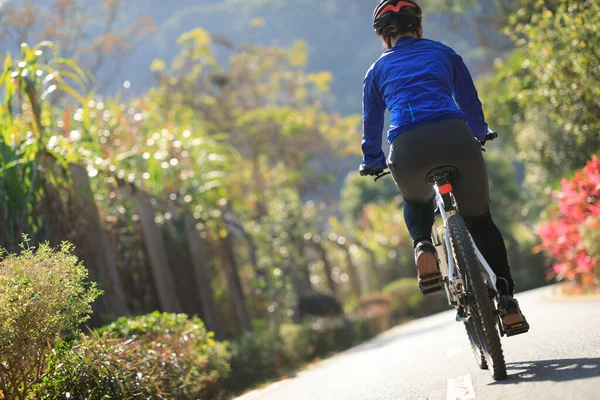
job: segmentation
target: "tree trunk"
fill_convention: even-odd
[[[98,286],[104,290],[105,294],[98,299],[98,314],[94,322],[100,322],[97,318],[106,313],[111,318],[129,314],[125,295],[118,271],[116,257],[108,239],[108,235],[100,220],[86,169],[76,164],[70,164],[70,170],[73,181],[77,211],[85,222],[86,227],[75,239],[76,250],[81,256],[89,272],[90,280],[97,282]]]
[[[232,235],[228,234],[222,241],[223,248],[226,260],[226,269],[235,309],[239,327],[242,332],[250,331],[252,330],[251,321],[247,306],[245,297],[238,272],[237,260],[234,251],[234,244]]]
[[[357,242],[356,245],[368,255],[369,261],[369,266],[376,278],[377,284],[377,290],[381,290],[385,284],[385,279],[382,274],[382,272],[377,263],[377,260],[375,254],[372,250],[361,244]]]
[[[126,196],[131,199],[140,218],[140,223],[142,230],[144,244],[147,254],[160,304],[161,310],[167,312],[180,313],[182,310],[178,299],[176,286],[170,269],[168,263],[168,258],[164,242],[161,231],[155,221],[155,215],[150,197],[147,193],[132,186],[127,186],[122,188],[122,193]]]
[[[397,279],[403,279],[409,277],[414,277],[410,275],[409,275],[405,267],[402,262],[398,253],[395,249],[389,249],[388,247],[388,251],[393,251],[397,254],[393,257],[393,265],[395,266],[395,270],[397,273]],[[416,277],[416,273],[415,271],[415,275]]]
[[[199,235],[196,229],[196,222],[194,218],[191,214],[187,213],[184,216],[184,221],[186,240],[192,259],[194,270],[194,276],[201,301],[206,325],[210,330],[214,332],[217,339],[223,339],[226,335],[225,325],[222,316],[216,303],[212,286],[212,276],[207,264],[206,248],[202,239]]]
[[[309,291],[309,292],[313,290],[312,282],[310,278],[310,272],[307,263],[303,263],[299,268],[300,268],[301,276],[301,284],[305,291]]]
[[[113,304],[115,304],[115,312],[120,316],[129,315],[129,310],[127,304],[127,300],[119,273],[116,255],[114,250],[111,245],[108,232],[103,226],[102,231],[102,245],[104,253],[104,256],[107,267],[107,277],[110,283],[111,281],[112,294],[114,297]]]
[[[320,242],[311,241],[311,243],[320,256],[324,266],[325,273],[327,280],[328,287],[332,294],[336,297],[338,297],[337,286],[333,278],[332,269],[328,259],[326,251]]]
[[[251,264],[255,274],[256,280],[264,280],[267,288],[271,287],[270,286],[270,282],[264,271],[261,270],[258,264],[258,255],[257,247],[252,236],[248,232],[244,227],[242,222],[235,220],[232,213],[230,218],[226,219],[227,229],[231,232],[231,228],[239,231],[239,232],[244,238],[248,244],[249,256],[250,265]]]
[[[305,254],[306,249],[303,239],[295,239],[293,243],[297,253],[296,257],[289,259],[292,262],[291,269],[293,281],[297,295],[302,295],[313,291],[313,287],[310,275],[307,258]]]
[[[357,267],[353,261],[349,249],[345,245],[341,245],[334,241],[333,243],[335,244],[345,253],[347,264],[348,273],[352,290],[357,297],[360,298],[362,293],[362,288],[358,271]]]

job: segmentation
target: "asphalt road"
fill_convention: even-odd
[[[238,400],[322,400],[473,399],[513,399],[540,400],[559,399],[600,400],[600,299],[558,299],[549,295],[550,288],[543,288],[518,295],[521,307],[532,327],[527,334],[502,339],[509,377],[502,382],[494,382],[488,371],[480,370],[475,363],[463,325],[454,321],[454,311],[449,311],[393,328],[368,342],[322,362],[290,379],[278,382],[264,389],[248,393]]]

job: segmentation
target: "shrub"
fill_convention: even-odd
[[[33,386],[38,383],[46,365],[51,348],[59,342],[61,335],[75,335],[79,325],[88,319],[91,312],[91,304],[100,294],[94,283],[86,283],[87,271],[72,253],[73,246],[64,242],[56,252],[46,244],[42,244],[37,249],[23,245],[20,254],[4,255],[0,263],[0,389],[7,398],[16,399],[26,398]]]
[[[284,364],[285,356],[283,348],[283,344],[277,334],[272,334],[268,331],[262,331],[260,332],[248,332],[242,335],[232,346],[231,373],[225,384],[229,391],[236,392],[247,388],[253,385],[278,376],[281,368]]]
[[[384,294],[390,295],[393,299],[393,307],[392,311],[395,317],[401,319],[409,316],[423,303],[425,299],[418,289],[418,284],[416,278],[404,278],[392,282],[386,285],[382,290]]]
[[[342,306],[337,298],[331,294],[312,291],[311,292],[305,293],[299,296],[297,308],[296,322],[297,322],[306,317],[314,316],[318,317],[335,316],[343,314]]]
[[[419,291],[416,278],[405,278],[390,283],[383,288],[384,293],[392,296],[394,300],[392,313],[394,317],[401,320],[410,317],[423,317],[444,310],[448,307],[448,303],[447,298],[443,290],[439,293],[431,295],[425,296]]]
[[[371,293],[360,298],[359,305],[356,311],[356,316],[362,319],[358,324],[365,324],[369,332],[374,335],[390,327],[392,322],[392,314],[395,308],[395,298],[388,293]]]
[[[554,218],[539,227],[538,232],[542,240],[540,248],[546,251],[556,261],[550,274],[559,280],[566,279],[572,279],[584,286],[598,285],[600,281],[600,261],[597,257],[600,253],[597,240],[599,228],[600,208],[600,159],[594,156],[583,169],[576,171],[572,179],[563,179],[561,183],[562,191],[556,195],[559,201]]]
[[[394,302],[394,298],[388,293],[370,293],[370,294],[362,296],[359,301],[359,310],[369,309],[373,307],[378,309],[379,307],[387,308],[387,307],[391,308]]]
[[[295,324],[285,325],[281,327],[280,332],[284,345],[286,355],[292,360],[296,358],[307,361],[314,359],[316,357],[323,357],[335,352],[343,351],[356,344],[360,343],[366,337],[370,337],[380,330],[370,327],[368,322],[369,318],[356,319],[344,317],[330,317],[326,318],[317,318],[307,321],[300,325]],[[360,321],[357,328],[355,327],[356,321]]]
[[[379,333],[385,329],[379,329],[381,328],[380,324],[373,324],[371,318],[364,316],[358,316],[352,318],[352,328],[354,339],[354,346],[372,338]]]
[[[46,400],[64,399],[67,393],[70,398],[79,399],[138,399],[155,398],[157,393],[161,393],[157,376],[147,374],[147,367],[145,363],[154,361],[140,353],[144,351],[140,341],[134,341],[123,339],[111,339],[106,336],[93,335],[89,337],[82,335],[78,343],[74,347],[55,350],[50,358],[47,373],[44,377],[42,383],[37,385],[35,389],[35,398]]]
[[[298,365],[304,362],[309,361],[313,359],[315,355],[315,345],[317,332],[307,323],[301,324],[288,324],[283,324],[280,328],[279,335],[281,339],[287,364],[294,366]]]
[[[103,337],[133,341],[134,345],[129,347],[127,364],[122,366],[125,371],[137,373],[149,378],[153,385],[159,388],[159,392],[171,398],[184,399],[210,398],[220,391],[222,380],[228,375],[230,354],[227,343],[214,341],[214,332],[207,331],[203,322],[197,318],[190,318],[184,314],[155,313],[135,318],[121,318],[100,330]]]
[[[344,317],[338,317],[334,318],[320,318],[313,320],[310,324],[311,329],[315,332],[314,335],[315,341],[314,345],[315,349],[315,356],[322,357],[334,352],[342,351],[350,347],[355,343],[354,338],[354,332],[351,320]]]

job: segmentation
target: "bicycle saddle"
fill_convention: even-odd
[[[459,172],[457,168],[447,165],[449,166],[443,166],[435,168],[426,174],[425,181],[426,179],[427,184],[432,185],[435,183],[436,179],[444,175],[448,176],[450,182],[458,178]]]

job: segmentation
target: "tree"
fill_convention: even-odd
[[[111,80],[120,69],[123,55],[133,50],[134,44],[154,30],[154,24],[149,18],[142,16],[137,17],[123,13],[123,9],[128,7],[128,0],[104,0],[82,4],[76,0],[51,0],[39,2],[26,0],[21,2],[9,1],[1,5],[0,20],[0,43],[9,48],[18,49],[22,43],[36,43],[44,41],[53,42],[59,50],[62,57],[75,60],[88,69],[96,77],[102,67],[109,63],[111,68],[106,75]]]
[[[265,47],[245,43],[227,48],[230,53],[229,64],[222,65],[218,62],[216,40],[200,28],[180,36],[181,51],[168,66],[164,60],[155,60],[152,67],[159,85],[149,93],[162,110],[188,110],[198,117],[209,137],[217,138],[224,134],[236,148],[235,173],[230,175],[226,185],[226,196],[231,218],[224,228],[250,243],[248,261],[254,273],[255,294],[276,300],[272,303],[286,304],[288,295],[284,291],[289,288],[298,296],[312,288],[307,245],[302,235],[316,228],[313,217],[307,218],[301,198],[313,192],[330,180],[330,176],[339,170],[338,160],[357,150],[355,143],[359,121],[357,116],[344,117],[326,112],[323,99],[327,98],[331,76],[328,72],[306,73],[307,51],[305,44],[298,42],[288,50],[273,46]],[[244,254],[238,250],[233,256],[243,260]],[[242,271],[245,263],[235,262]]]
[[[385,179],[375,182],[372,178],[359,176],[356,172],[350,172],[347,176],[343,187],[341,191],[340,208],[345,218],[354,223],[361,217],[364,205],[372,203],[379,204],[387,203],[402,195],[401,194],[392,179]]]
[[[4,66],[0,79],[0,88],[4,94],[1,105],[0,125],[0,222],[4,228],[0,240],[0,246],[14,251],[20,242],[23,234],[30,234],[35,242],[50,239],[48,232],[44,232],[44,224],[49,215],[44,215],[43,208],[56,207],[53,211],[62,216],[63,224],[75,223],[67,217],[65,201],[60,192],[69,189],[66,185],[67,164],[74,152],[72,148],[62,154],[56,152],[51,116],[55,110],[46,100],[58,91],[72,94],[71,100],[81,99],[79,91],[86,77],[79,73],[78,67],[68,61],[52,58],[53,46],[49,43],[43,43],[32,48],[25,44],[21,46],[20,59],[13,58],[10,53],[4,56]],[[75,83],[70,85],[67,79]]]
[[[600,112],[600,107],[598,103],[600,74],[600,58],[594,46],[588,45],[594,40],[600,20],[600,7],[597,2],[585,1],[577,3],[562,1],[555,7],[542,1],[536,1],[531,24],[516,23],[510,31],[518,44],[518,48],[507,61],[498,62],[495,83],[486,91],[496,94],[488,99],[488,109],[493,111],[491,117],[513,132],[513,143],[518,150],[518,156],[528,167],[529,182],[532,186],[548,181],[550,177],[563,174],[583,165],[588,158],[600,149],[600,124],[597,118]]]

